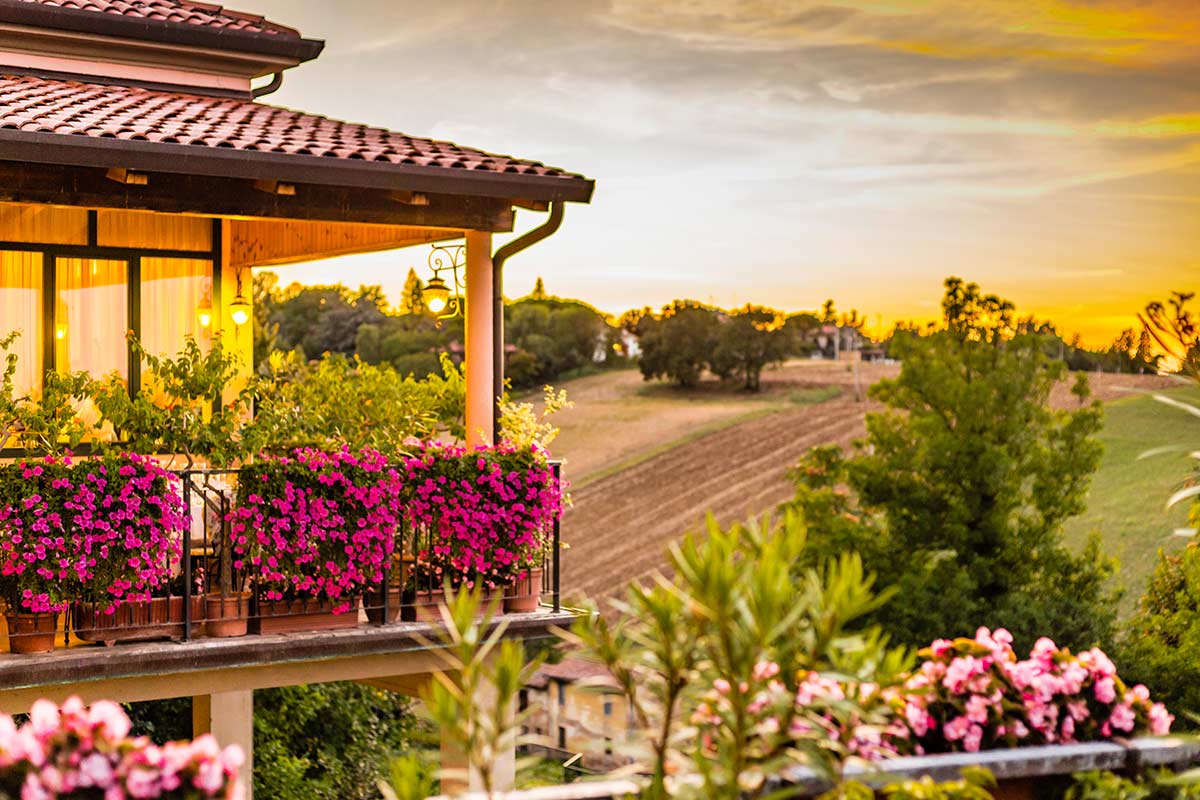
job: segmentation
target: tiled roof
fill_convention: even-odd
[[[594,685],[615,685],[615,681],[605,666],[599,663],[581,658],[570,656],[555,664],[543,664],[537,671],[531,680],[529,685],[539,688],[543,687],[549,679],[555,679],[568,683],[585,680]]]
[[[37,137],[49,134],[73,137],[63,143],[79,143],[78,137],[122,141],[120,147],[134,153],[141,149],[166,154],[159,145],[177,146],[180,157],[208,152],[214,155],[254,157],[254,153],[294,156],[308,164],[372,167],[402,175],[406,169],[425,175],[475,173],[543,180],[559,185],[583,183],[571,190],[577,194],[585,188],[590,197],[590,183],[584,177],[536,162],[459,146],[450,142],[414,137],[384,129],[340,121],[238,98],[211,97],[117,85],[103,85],[22,75],[0,75],[0,133],[19,132]],[[22,138],[6,135],[5,140]]]
[[[289,37],[299,39],[300,35],[298,31],[267,20],[258,15],[226,9],[219,5],[188,0],[18,0],[21,2],[57,8],[116,15],[139,20],[150,20]]]

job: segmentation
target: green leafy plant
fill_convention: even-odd
[[[515,747],[525,713],[515,710],[517,695],[541,664],[537,658],[528,660],[521,642],[505,638],[508,620],[496,616],[499,600],[495,598],[484,608],[481,587],[456,592],[447,584],[446,591],[447,602],[440,609],[445,627],[438,631],[435,653],[442,659],[444,668],[435,673],[421,695],[430,716],[442,731],[443,738],[467,760],[467,771],[442,769],[443,791],[450,779],[464,786],[474,783],[490,798],[496,788],[494,772],[498,759]]]
[[[1064,800],[1200,800],[1200,777],[1194,770],[1177,775],[1165,770],[1155,770],[1141,776],[1129,777],[1103,771],[1091,771],[1075,774],[1073,783],[1064,794]]]
[[[1065,375],[1064,365],[1047,357],[1038,334],[1019,332],[1011,303],[953,277],[946,282],[943,328],[922,337],[904,337],[893,342],[904,362],[898,378],[877,383],[870,395],[888,409],[867,416],[867,436],[849,455],[836,448],[815,449],[793,472],[798,494],[788,507],[801,511],[809,521],[811,545],[805,556],[811,562],[846,549],[856,550],[884,585],[897,586],[906,602],[885,607],[870,616],[906,644],[921,645],[941,636],[970,635],[980,624],[1009,627],[1022,648],[1043,634],[1077,650],[1108,642],[1112,636],[1114,597],[1106,583],[1115,566],[1101,557],[1094,541],[1083,553],[1073,554],[1062,545],[1062,521],[1083,512],[1089,482],[1100,461],[1101,447],[1095,436],[1103,420],[1099,403],[1091,402],[1085,378],[1079,377],[1072,388],[1079,405],[1071,411],[1052,408],[1049,393]]]
[[[876,593],[858,558],[848,553],[818,566],[796,569],[807,536],[801,517],[790,513],[776,525],[765,520],[723,529],[710,517],[703,537],[690,536],[670,551],[674,579],[659,578],[651,586],[631,585],[624,600],[614,603],[615,621],[593,614],[564,637],[607,668],[630,704],[649,751],[642,756],[650,779],[645,798],[693,796],[711,798],[775,796],[768,779],[788,764],[803,763],[837,780],[842,762],[852,754],[847,742],[830,735],[827,728],[885,721],[886,708],[870,709],[851,698],[814,698],[803,706],[795,701],[800,682],[816,669],[887,683],[912,663],[908,651],[888,646],[887,637],[875,628],[853,630],[853,624],[885,601],[889,595]]]
[[[94,399],[104,421],[112,425],[116,438],[112,446],[145,454],[167,454],[184,457],[186,468],[192,468],[196,458],[202,458],[212,467],[227,467],[247,454],[241,436],[242,427],[249,414],[249,391],[245,388],[228,405],[222,402],[223,394],[239,377],[241,362],[235,353],[226,350],[220,336],[216,337],[207,352],[190,336],[186,337],[183,349],[174,358],[152,354],[131,334],[129,338],[133,351],[145,364],[140,391],[131,397],[124,381],[115,373],[94,385]]]

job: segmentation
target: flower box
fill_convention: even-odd
[[[263,635],[334,630],[354,628],[359,624],[357,596],[349,601],[341,600],[337,602],[327,599],[258,600],[256,611],[249,621],[250,632]],[[343,613],[334,613],[338,609]]]
[[[185,630],[184,597],[174,596],[124,601],[109,613],[105,613],[106,606],[97,603],[79,602],[72,604],[71,613],[72,633],[81,640],[91,642],[103,642],[107,647],[119,642],[148,641],[158,639],[182,639]],[[203,597],[195,596],[191,598],[191,617],[194,623],[202,621],[206,611]]]
[[[528,613],[537,611],[540,605],[544,572],[543,568],[534,568],[520,575],[504,590],[504,612],[509,613]]]

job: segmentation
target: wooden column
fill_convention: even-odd
[[[193,696],[193,735],[197,736],[206,733],[212,734],[222,748],[232,744],[240,746],[245,756],[245,761],[239,773],[239,779],[244,791],[244,800],[252,800],[253,788],[253,691],[245,690]]]
[[[466,439],[468,447],[494,441],[494,428],[493,411],[496,399],[493,395],[493,320],[491,232],[466,231],[466,292],[467,296],[465,322],[466,334],[465,354],[466,372]]]

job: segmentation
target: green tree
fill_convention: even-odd
[[[535,300],[544,300],[548,298],[542,277],[538,276],[532,291],[529,297]]]
[[[403,315],[411,314],[422,315],[426,313],[426,308],[423,297],[423,285],[414,268],[410,268],[402,292],[399,309],[399,313]]]
[[[660,316],[644,315],[639,318],[634,329],[642,351],[639,366],[645,379],[666,378],[686,387],[695,386],[707,366],[717,341],[719,323],[715,309],[693,301],[677,301],[663,308]]]
[[[747,391],[759,391],[761,372],[768,365],[782,362],[792,350],[790,332],[781,313],[767,308],[748,305],[727,315],[720,325],[711,361],[712,371],[724,380],[740,380]]]
[[[1080,404],[1075,410],[1054,410],[1049,403],[1050,390],[1066,373],[1062,362],[1048,358],[1038,335],[1015,333],[1012,304],[952,277],[943,300],[944,327],[925,336],[897,338],[893,343],[903,361],[901,375],[872,387],[871,396],[887,406],[887,411],[867,415],[867,438],[848,456],[833,447],[811,453],[794,472],[798,493],[791,505],[802,510],[810,521],[816,554],[856,548],[883,583],[897,586],[903,601],[880,610],[877,619],[903,642],[921,645],[937,637],[971,634],[977,625],[1006,626],[1023,642],[1045,634],[1072,648],[1106,642],[1112,634],[1112,599],[1105,586],[1113,566],[1099,557],[1094,543],[1083,555],[1074,555],[1061,545],[1061,523],[1084,510],[1087,488],[1102,451],[1095,437],[1102,420],[1099,403],[1088,403],[1088,383],[1081,375],[1073,390]]]

